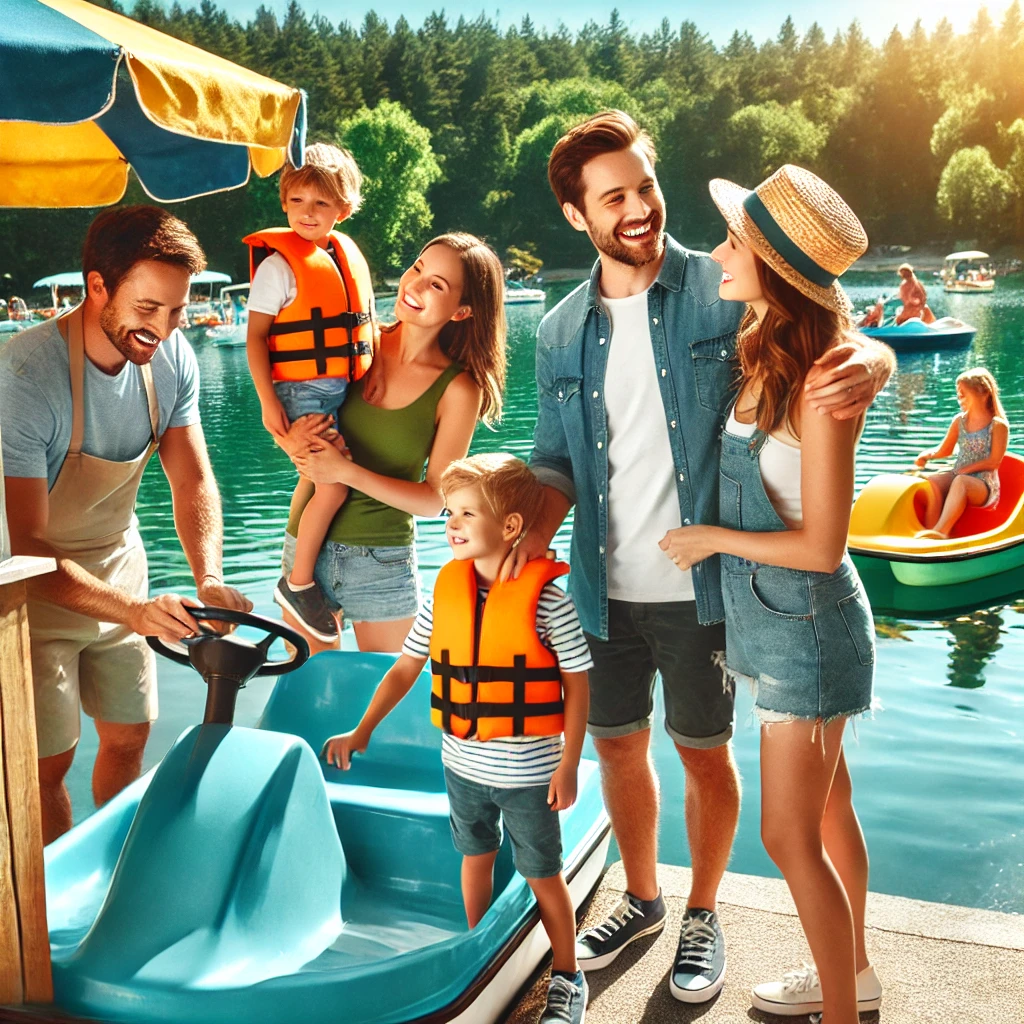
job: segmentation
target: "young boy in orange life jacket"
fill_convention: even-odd
[[[328,763],[348,770],[353,752],[365,752],[374,729],[409,692],[429,657],[432,673],[431,720],[442,729],[442,756],[454,845],[463,856],[461,877],[465,909],[470,929],[480,921],[492,900],[492,870],[502,837],[502,821],[510,837],[516,867],[533,889],[555,955],[544,1022],[581,1023],[588,989],[575,957],[575,916],[563,875],[561,836],[557,812],[574,804],[589,701],[587,672],[593,665],[572,601],[553,581],[568,572],[567,565],[551,560],[531,560],[516,580],[495,582],[508,553],[521,540],[543,505],[542,486],[525,463],[507,454],[482,454],[452,463],[440,479],[448,514],[446,537],[454,557],[438,573],[433,599],[425,599],[397,661],[383,679],[356,729],[327,740],[322,755]],[[525,703],[515,704],[513,692],[517,656],[526,658]]]
[[[247,356],[261,405],[263,425],[283,448],[292,422],[306,415],[335,417],[351,382],[366,375],[373,356],[373,291],[367,263],[353,241],[333,228],[360,208],[361,174],[351,153],[329,144],[308,146],[301,169],[287,164],[280,177],[280,196],[290,228],[270,228],[245,236],[250,247],[252,278],[248,308]],[[347,485],[318,485],[302,512],[298,530],[295,561],[290,576],[282,576],[274,592],[275,601],[293,614],[302,626],[325,644],[338,639],[338,625],[312,572],[332,520],[349,493]],[[300,483],[292,503],[305,501],[309,485]],[[333,430],[328,436],[341,447],[345,443]]]

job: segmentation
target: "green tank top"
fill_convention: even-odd
[[[357,464],[376,473],[397,479],[419,482],[424,478],[425,467],[435,436],[437,406],[448,385],[464,369],[459,363],[454,363],[441,373],[433,384],[418,398],[403,408],[390,410],[371,405],[363,399],[363,379],[351,386],[338,414],[338,425]],[[413,516],[353,489],[329,528],[327,540],[352,546],[405,546],[414,543]],[[297,534],[298,516],[291,516],[287,529],[293,536]]]

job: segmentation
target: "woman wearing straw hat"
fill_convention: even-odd
[[[863,947],[868,868],[867,849],[851,801],[851,780],[841,745],[846,719],[871,707],[874,651],[871,608],[845,548],[853,493],[855,448],[862,421],[815,415],[805,400],[806,379],[816,359],[851,335],[850,304],[837,279],[867,248],[867,238],[856,216],[831,188],[809,171],[787,164],[751,192],[719,178],[710,183],[711,194],[728,224],[728,238],[711,254],[722,266],[721,298],[748,303],[737,339],[741,378],[721,443],[720,526],[695,526],[675,532],[665,551],[681,569],[721,552],[729,671],[754,680],[761,735],[762,835],[767,850],[788,882],[816,964],[786,974],[783,981],[756,986],[752,998],[756,1007],[782,1016],[824,1012],[823,1024],[857,1024],[858,1012],[877,1008],[882,991]]]

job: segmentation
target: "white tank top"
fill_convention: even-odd
[[[802,527],[801,476],[801,450],[798,444],[790,444],[770,434],[761,450],[759,464],[762,482],[768,497],[779,516],[791,530]],[[756,429],[756,424],[741,423],[735,417],[735,412],[731,410],[725,429],[732,436],[746,438],[752,437]]]

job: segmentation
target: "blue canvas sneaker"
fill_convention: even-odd
[[[659,932],[664,928],[667,912],[661,892],[654,900],[644,901],[628,893],[605,921],[583,932],[577,939],[576,953],[580,968],[584,971],[601,969],[611,964],[628,945],[641,937]]]
[[[552,974],[549,984],[547,1002],[539,1024],[584,1024],[588,990],[583,972],[579,970],[573,980],[562,974]]]
[[[689,1003],[701,1003],[709,1001],[720,991],[724,983],[726,961],[724,937],[714,911],[697,908],[689,908],[684,915],[674,967],[669,982],[670,992],[675,999]]]

